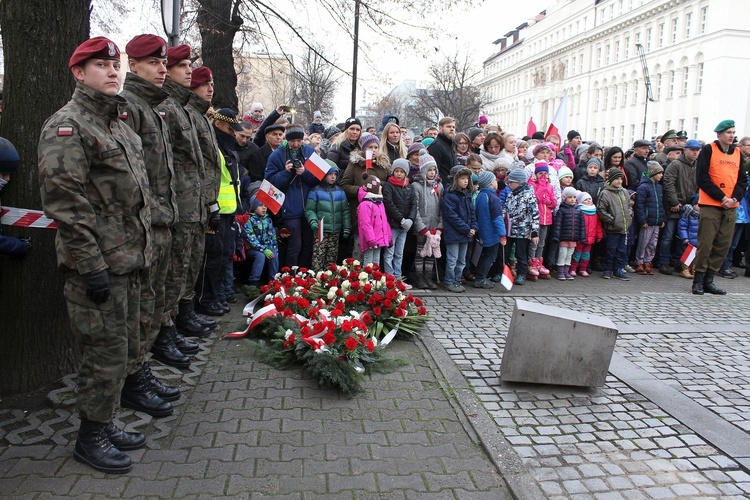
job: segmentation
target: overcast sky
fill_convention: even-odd
[[[382,36],[364,22],[360,23],[360,46],[369,46],[370,61],[366,60],[360,51],[358,70],[358,101],[366,95],[368,103],[378,99],[389,92],[394,86],[407,79],[424,81],[428,67],[432,63],[457,52],[463,55],[468,52],[471,61],[481,70],[481,63],[494,52],[493,41],[546,8],[556,0],[490,0],[483,2],[465,2],[463,7],[445,11],[440,8],[440,0],[435,0],[433,9],[423,18],[406,14],[405,19],[411,24],[433,26],[432,30],[423,30],[403,25],[398,28],[398,34],[417,38],[414,44],[398,44]],[[314,0],[276,0],[273,5],[286,9],[287,2],[297,23],[304,23],[321,36],[317,38],[325,45],[328,56],[334,58],[341,68],[351,72],[352,40]],[[121,31],[107,34],[124,50],[126,42],[137,34],[148,32],[164,35],[156,1],[126,0],[131,9],[128,19],[118,25]],[[336,100],[336,119],[341,121],[349,116],[351,97],[351,77],[343,74],[339,82]],[[297,56],[302,53],[303,43],[289,36],[283,49]],[[92,36],[104,34],[96,27],[92,27]],[[270,52],[281,52],[277,47],[269,46]],[[95,9],[101,0],[95,0],[93,4]],[[269,109],[274,103],[264,103]]]

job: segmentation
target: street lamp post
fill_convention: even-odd
[[[163,26],[168,39],[168,45],[172,47],[177,45],[179,41],[180,25],[181,0],[161,0]]]
[[[642,66],[642,70],[644,78],[646,92],[646,96],[644,109],[643,136],[644,140],[646,137],[646,125],[648,105],[648,101],[654,102],[651,86],[649,74],[646,60],[644,48],[641,44],[636,44],[637,49]]]
[[[350,116],[355,117],[356,115],[356,103],[357,81],[358,47],[358,34],[359,28],[360,6],[361,0],[355,0],[354,34],[353,62],[352,79],[352,89],[351,112]]]

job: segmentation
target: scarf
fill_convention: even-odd
[[[393,176],[389,176],[388,179],[389,183],[396,186],[401,187],[407,187],[409,183],[408,179],[404,178],[403,180],[399,180],[397,179]]]

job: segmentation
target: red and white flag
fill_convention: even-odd
[[[247,328],[243,331],[228,333],[221,336],[221,339],[242,338],[246,336],[249,332],[251,330],[257,326],[266,318],[278,314],[278,311],[273,303],[272,303],[256,311],[250,320]]]
[[[268,180],[264,179],[256,195],[256,199],[267,207],[273,214],[277,214],[283,205],[285,198],[285,194],[270,183]]]
[[[304,165],[305,169],[311,172],[318,180],[322,180],[328,172],[331,167],[325,160],[316,153],[313,153],[306,161]]]
[[[322,243],[322,242],[324,238],[324,217],[319,220],[318,226],[317,239],[318,243]]]
[[[537,132],[537,128],[534,122],[533,121],[533,117],[531,117],[527,126],[527,130],[526,135],[530,136],[529,137],[533,136],[533,134]]]
[[[2,207],[0,210],[0,223],[6,225],[22,227],[57,229],[56,222],[52,219],[47,218],[42,211],[37,210],[23,209],[11,207]]]
[[[680,259],[682,263],[688,266],[692,263],[696,256],[697,248],[692,245],[688,243],[687,246]]]
[[[365,152],[366,156],[366,169],[371,169],[372,167],[373,151],[369,150]]]
[[[508,265],[504,265],[503,272],[500,283],[507,291],[510,291],[513,285],[514,280],[512,272]]]
[[[550,135],[554,135],[561,139],[567,133],[568,127],[567,120],[568,122],[568,91],[567,88],[562,98],[552,121],[545,135],[545,141]]]

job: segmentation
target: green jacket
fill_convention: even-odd
[[[125,122],[141,139],[144,159],[149,180],[151,195],[151,206],[152,226],[174,226],[177,222],[178,212],[177,199],[175,191],[175,178],[172,157],[172,146],[165,122],[156,107],[169,97],[165,91],[132,73],[127,73],[122,94],[128,101],[128,105],[121,117]]]
[[[162,88],[171,96],[159,106],[159,110],[165,113],[165,119],[173,148],[173,161],[175,177],[175,188],[177,199],[179,218],[179,222],[199,222],[204,220],[204,208],[201,202],[201,193],[203,165],[198,138],[194,124],[184,107],[192,93],[187,88],[167,80]]]
[[[210,107],[209,102],[202,99],[191,91],[186,108],[195,126],[202,156],[203,172],[202,200],[207,218],[208,212],[207,207],[217,200],[220,186],[221,168],[221,161],[219,148],[211,121],[206,115]]]
[[[57,222],[56,245],[57,260],[61,270],[87,274],[109,269],[112,274],[125,275],[150,266],[151,252],[150,227],[151,223],[149,183],[143,158],[140,139],[119,117],[128,103],[122,96],[108,97],[78,82],[70,102],[47,119],[42,128],[38,149],[38,169],[42,204],[46,216]]]
[[[604,232],[627,234],[628,230],[632,223],[632,209],[630,208],[628,191],[622,187],[616,188],[608,184],[600,194],[597,206],[597,213],[601,221]]]
[[[324,233],[340,233],[343,231],[347,233],[351,233],[351,222],[350,209],[346,194],[340,186],[327,184],[324,179],[324,182],[317,186],[309,193],[305,208],[305,216],[307,220],[311,225],[314,223],[319,224],[319,220],[323,220],[323,228]]]

